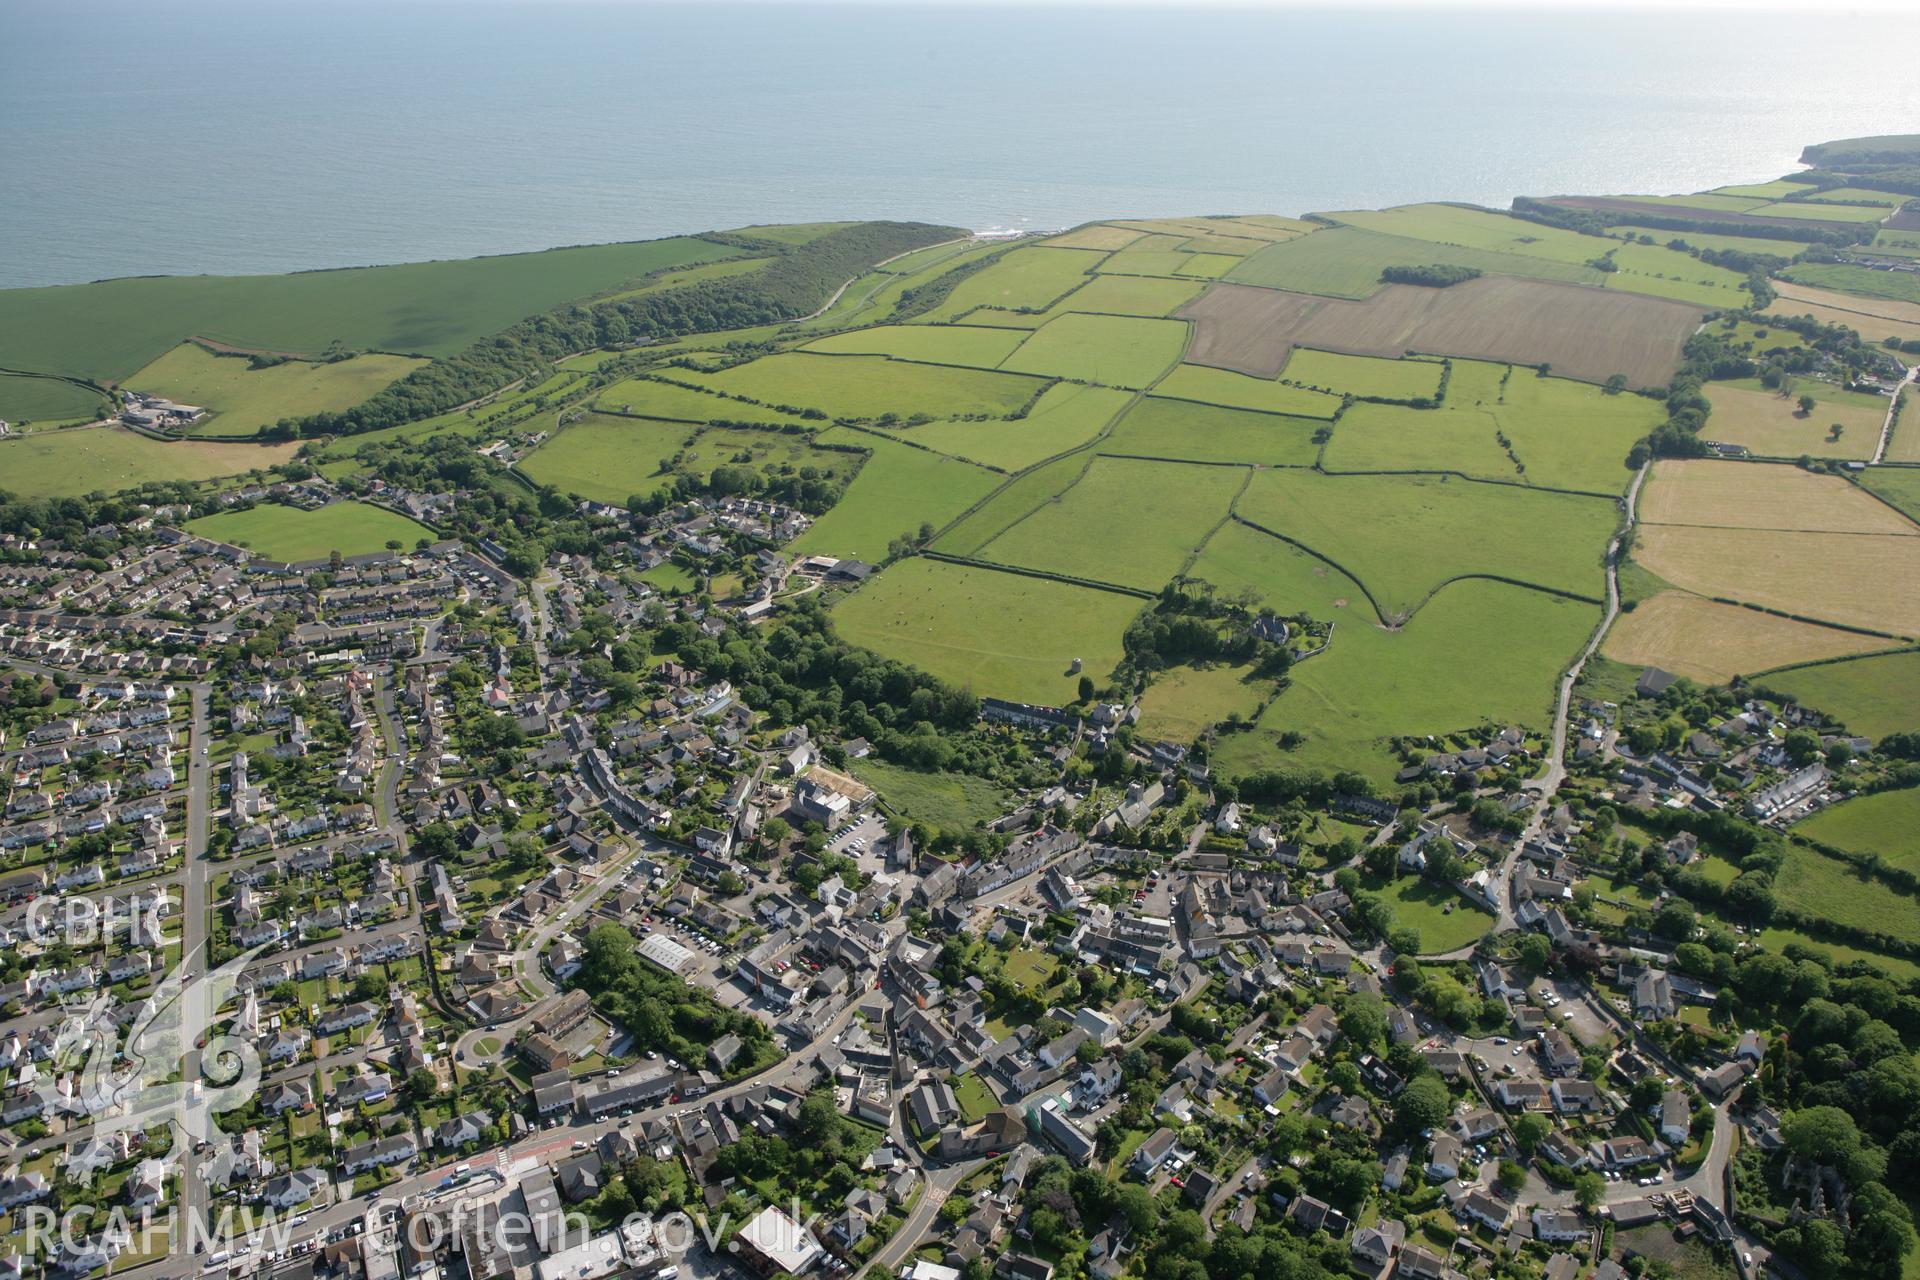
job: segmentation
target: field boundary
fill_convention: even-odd
[[[1752,602],[1719,596],[1703,596],[1713,602],[1736,607],[1809,625],[1876,638],[1891,640],[1903,646],[1911,646],[1915,638],[1856,625],[1842,623],[1767,607]],[[1844,655],[1840,660],[1872,655]],[[1789,664],[1795,666],[1810,665],[1804,664]]]
[[[1431,475],[1448,476],[1470,483],[1479,483],[1518,488],[1534,492],[1599,499],[1618,504],[1622,498],[1620,494],[1599,492],[1536,484],[1517,479],[1512,480],[1473,475],[1450,469],[1329,470],[1317,461],[1312,469],[1329,478],[1356,476],[1414,476]]]
[[[1255,531],[1288,544],[1337,570],[1355,583],[1367,600],[1379,624],[1391,630],[1398,629],[1398,625],[1389,623],[1376,598],[1362,579],[1337,561],[1309,545],[1230,510],[1228,519]]]
[[[1156,592],[1093,579],[1082,578],[1050,571],[936,551],[922,549],[917,554],[933,561],[1000,572],[1127,596],[1149,601],[1158,597]]]
[[[1865,653],[1841,655],[1772,667],[1743,677],[1747,684],[1752,685],[1770,675],[1891,656],[1906,653],[1920,652],[1920,644],[1909,642],[1896,647]]]
[[[1331,416],[1323,418],[1315,414],[1291,413],[1234,405],[1226,405],[1215,402],[1195,399],[1191,397],[1148,391],[1152,398],[1221,410],[1262,414],[1268,416],[1306,419],[1311,421],[1336,423],[1344,411],[1349,397],[1342,397],[1342,403]],[[1195,365],[1200,368],[1217,368],[1217,366]],[[1240,372],[1236,370],[1223,370],[1227,372]],[[1256,376],[1241,374],[1250,377]]]

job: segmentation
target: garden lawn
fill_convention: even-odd
[[[982,1080],[971,1071],[955,1077],[949,1082],[967,1123],[975,1123],[999,1106],[998,1101]]]
[[[992,782],[968,774],[923,771],[895,765],[871,756],[850,762],[848,771],[879,794],[884,803],[908,819],[960,835],[1003,814],[1011,808],[1014,794]]]
[[[983,696],[1061,706],[1076,699],[1078,676],[1068,670],[1076,657],[1097,682],[1105,678],[1121,660],[1123,632],[1144,603],[1138,598],[1031,577],[914,557],[894,564],[835,605],[833,615],[838,634],[847,641],[910,664]]]
[[[1075,486],[1006,530],[979,551],[980,559],[1156,591],[1184,566],[1226,514],[1248,475],[1239,468],[1185,465],[1099,457]]]
[[[324,559],[337,550],[343,557],[370,554],[385,549],[388,540],[398,540],[403,548],[411,549],[421,537],[437,538],[433,531],[409,518],[381,508],[349,500],[310,511],[267,502],[246,510],[222,512],[190,520],[184,527],[190,532],[215,540],[241,546],[271,560],[293,562]]]
[[[1829,808],[1796,825],[1794,832],[1850,853],[1879,855],[1887,865],[1912,873],[1920,873],[1920,789],[1910,788],[1859,796]]]
[[[76,497],[95,492],[109,493],[149,482],[194,482],[267,468],[292,460],[298,444],[261,445],[248,442],[161,442],[116,425],[31,433],[12,440],[0,440],[0,489],[24,497]]]
[[[897,537],[917,535],[924,524],[937,530],[994,489],[1001,477],[978,466],[875,434],[841,428],[822,433],[820,443],[851,446],[871,453],[837,504],[818,519],[790,548],[799,555],[819,553],[878,562],[887,558],[889,544]]]
[[[1003,373],[893,361],[881,356],[834,356],[787,351],[714,373],[678,369],[677,380],[786,410],[816,410],[834,418],[875,419],[890,415],[904,418],[919,414],[940,418],[979,414],[1004,417],[1030,404],[1047,385],[1043,379]]]
[[[1002,363],[1002,369],[1137,389],[1152,385],[1180,360],[1188,330],[1185,322],[1137,317],[1069,313],[1052,320],[1031,335]]]
[[[285,418],[345,410],[363,402],[427,361],[403,356],[368,354],[328,363],[288,361],[257,370],[246,357],[216,355],[196,344],[183,342],[127,380],[129,389],[208,409],[209,416],[192,425],[189,432],[196,436],[231,437],[251,436]]]

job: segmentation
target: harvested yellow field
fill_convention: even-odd
[[[1810,414],[1800,414],[1795,395],[1716,382],[1703,388],[1713,408],[1710,422],[1704,433],[1715,440],[1740,445],[1759,456],[1795,458],[1803,456],[1865,461],[1871,459],[1884,423],[1887,400],[1856,393],[1816,394],[1817,402]],[[1833,430],[1835,424],[1843,428],[1836,439]]]
[[[1633,558],[1669,583],[1697,594],[1745,601],[1800,616],[1907,637],[1920,636],[1920,538],[1909,523],[1907,534],[1844,533],[1654,524],[1639,529]],[[1781,515],[1792,519],[1791,508]]]
[[[1045,244],[1052,247],[1100,250],[1118,250],[1146,235],[1145,231],[1105,225],[1094,225],[1079,228],[1046,240]]]
[[[1821,323],[1845,325],[1854,329],[1866,340],[1878,342],[1890,336],[1902,340],[1920,340],[1920,304],[1866,297],[1799,284],[1784,279],[1771,282],[1779,297],[1765,314],[1784,316],[1810,315]]]
[[[1636,517],[1644,525],[1845,534],[1879,534],[1908,539],[1920,537],[1920,527],[1842,478],[1806,472],[1793,465],[1711,460],[1668,460],[1657,463],[1641,494]]]
[[[1677,591],[1663,591],[1620,616],[1602,644],[1603,656],[1629,665],[1658,667],[1706,683],[1725,683],[1733,677],[1792,664],[1863,653],[1887,647],[1883,639],[1783,618]]]

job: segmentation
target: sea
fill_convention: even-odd
[[[1793,169],[1803,144],[1835,137],[1920,130],[1911,19],[1885,12],[1518,10],[884,3],[649,3],[642,0],[0,0],[0,287],[38,286],[128,275],[267,272],[491,254],[775,222],[878,218],[922,219],[982,230],[1047,230],[1098,217],[1341,210],[1439,198],[1503,207],[1516,194],[1670,193],[1776,177]]]

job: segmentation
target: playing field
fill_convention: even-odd
[[[1049,321],[1024,341],[1001,365],[1007,370],[1135,389],[1151,386],[1179,361],[1187,338],[1187,325],[1177,321],[1136,317],[1069,313]]]
[[[1882,300],[1920,304],[1920,276],[1912,272],[1897,272],[1844,264],[1803,263],[1787,268],[1786,275],[1792,282]]]
[[[335,550],[345,557],[381,552],[392,539],[410,551],[419,539],[438,537],[427,527],[391,511],[349,500],[309,511],[277,504],[262,504],[250,509],[217,513],[189,521],[183,528],[210,539],[243,547],[273,561],[296,562],[325,559]]]
[[[1068,670],[1077,657],[1097,682],[1105,679],[1121,659],[1123,631],[1145,602],[1134,597],[1019,575],[914,557],[894,564],[834,606],[834,620],[841,638],[913,665],[982,695],[1059,706],[1076,698],[1079,676]]]
[[[1717,684],[1774,667],[1884,649],[1888,641],[1852,632],[1818,626],[1670,590],[1655,594],[1618,618],[1601,647],[1605,657],[1636,666],[1656,666],[1703,683]]]
[[[218,356],[196,344],[182,343],[126,380],[127,389],[209,409],[209,416],[189,428],[196,437],[249,437],[283,419],[352,408],[424,363],[422,359],[374,353],[328,363],[289,361],[255,370],[246,357]]]
[[[447,355],[529,316],[661,270],[738,255],[739,250],[690,237],[449,261],[263,276],[133,278],[70,286],[0,291],[0,348],[12,368],[79,375],[102,381],[122,380],[196,334],[243,348],[302,354],[321,354],[336,340],[356,349],[432,355]]]
[[[1618,519],[1614,502],[1436,476],[1326,476],[1300,471],[1257,471],[1235,510],[1245,519],[1287,537],[1338,563],[1366,586],[1387,620],[1404,619],[1448,579],[1471,575],[1495,576],[1599,599],[1605,589],[1601,556]]]
[[[1402,401],[1433,398],[1438,394],[1444,368],[1439,362],[1359,356],[1295,347],[1279,376],[1283,379],[1339,394]]]
[[[1885,298],[1865,297],[1787,280],[1773,282],[1778,298],[1765,314],[1787,316],[1809,315],[1822,323],[1843,325],[1855,329],[1867,341],[1881,341],[1889,337],[1901,340],[1920,340],[1920,303],[1896,301]]]
[[[992,490],[1004,477],[966,462],[869,433],[838,429],[821,434],[821,442],[871,450],[871,454],[838,504],[823,515],[790,546],[795,554],[821,553],[878,562],[887,556],[889,543],[897,537],[915,535],[924,524],[937,529]]]
[[[937,422],[901,429],[902,438],[938,451],[1013,472],[1080,446],[1097,436],[1131,399],[1125,391],[1062,381],[1049,389],[1024,417],[1010,420],[954,421]]]
[[[1273,681],[1252,679],[1247,667],[1221,665],[1203,669],[1187,666],[1177,667],[1158,673],[1140,699],[1139,734],[1145,738],[1190,743],[1215,724],[1236,713],[1250,722],[1273,689]]]
[[[1877,854],[1890,866],[1920,874],[1920,789],[1910,788],[1861,796],[1824,810],[1794,827],[1795,832],[1848,852]]]
[[[675,380],[790,411],[816,410],[835,418],[874,420],[891,414],[903,418],[919,414],[943,419],[971,414],[1002,416],[1018,411],[1045,389],[1044,380],[1012,374],[901,362],[878,356],[834,356],[787,351],[714,373],[675,369]]]
[[[692,424],[593,415],[554,434],[517,466],[529,479],[597,502],[625,506],[633,496],[651,494],[669,481],[672,473],[664,465],[692,441],[700,429]]]
[[[1657,464],[1643,487],[1636,510],[1641,524],[1704,526],[1734,529],[1769,529],[1853,534],[1920,535],[1920,527],[1839,477],[1812,473],[1788,464],[1761,464],[1714,460],[1666,460]]]
[[[1121,420],[1100,447],[1106,453],[1210,462],[1240,462],[1279,466],[1312,466],[1320,450],[1315,437],[1326,429],[1325,421],[1232,409],[1188,401],[1143,397]]]
[[[1699,306],[1605,290],[1501,277],[1487,277],[1440,289],[1403,285],[1387,285],[1365,301],[1343,301],[1223,284],[1212,289],[1180,313],[1196,323],[1190,361],[1271,377],[1285,366],[1294,345],[1391,358],[1411,351],[1550,367],[1556,374],[1600,383],[1619,372],[1634,386],[1664,386],[1678,366],[1684,344],[1702,318]],[[1311,244],[1318,236],[1294,243]]]
[[[829,336],[807,344],[804,350],[840,354],[876,354],[904,360],[990,369],[996,367],[1021,344],[1021,334],[1007,329],[960,325],[882,325]]]
[[[96,492],[108,493],[150,482],[184,481],[194,482],[267,468],[292,460],[297,444],[264,446],[250,443],[159,442],[114,425],[39,432],[0,442],[0,490],[24,497],[77,497]]]
[[[104,397],[83,387],[58,379],[0,373],[0,419],[14,424],[85,421],[96,419],[108,411]]]
[[[1011,249],[958,283],[944,302],[919,318],[927,322],[953,320],[980,306],[1012,310],[1043,310],[1081,284],[1106,255],[1097,251],[1036,246]]]
[[[638,377],[617,382],[605,388],[593,401],[598,408],[650,418],[698,423],[721,422],[802,423],[806,421],[798,415],[729,398],[670,382],[683,371],[671,368],[662,371],[659,377]]]
[[[1246,478],[1244,469],[1097,457],[1078,484],[1011,526],[978,552],[980,559],[1155,591],[1176,574],[1224,517]]]
[[[1920,730],[1920,652],[1905,652],[1778,671],[1766,675],[1758,683],[1836,718],[1852,732],[1877,739],[1893,732]]]
[[[1779,392],[1766,389],[1755,378],[1733,382],[1710,382],[1703,389],[1714,409],[1704,433],[1717,441],[1742,445],[1758,456],[1796,458],[1801,456],[1865,460],[1873,457],[1889,405],[1886,397],[1847,391],[1827,384],[1808,381],[1791,382]],[[1812,411],[1803,413],[1797,403],[1801,394],[1812,395],[1816,402]]]
[[[1331,418],[1340,410],[1341,398],[1326,393],[1221,369],[1183,363],[1155,386],[1157,396],[1276,414],[1325,419]]]

